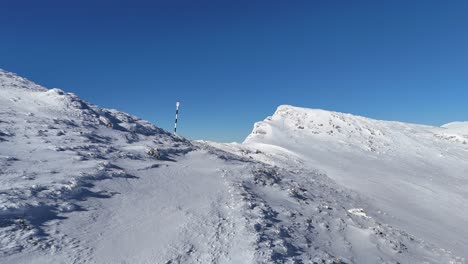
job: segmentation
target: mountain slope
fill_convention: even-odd
[[[358,194],[338,185],[326,175],[311,167],[303,167],[295,156],[252,152],[246,147],[212,143],[195,142],[173,135],[138,118],[115,110],[103,109],[82,100],[75,95],[56,89],[49,90],[11,73],[0,70],[0,263],[315,263],[464,263],[465,259],[460,258],[438,246],[425,242],[412,234],[388,225],[385,218],[379,219],[371,216],[379,210]]]
[[[468,122],[454,122],[443,125],[442,127],[447,129],[450,133],[451,132],[459,134],[468,135]]]
[[[376,120],[341,113],[286,106],[280,106],[272,117],[256,124],[252,133],[245,141],[243,145],[269,153],[274,153],[285,160],[295,159],[302,167],[318,169],[339,183],[363,195],[374,205],[388,213],[392,217],[376,215],[376,217],[410,232],[428,241],[467,257],[465,249],[468,242],[468,198],[468,147],[466,134],[460,133],[459,126],[443,128]]]

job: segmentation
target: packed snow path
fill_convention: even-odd
[[[373,217],[379,210],[356,194],[336,184],[326,175],[299,164],[289,157],[285,160],[265,153],[245,153],[243,148],[222,144],[193,142],[171,134],[133,116],[113,110],[102,109],[58,89],[49,90],[8,72],[0,71],[0,263],[465,263],[464,259],[413,236],[410,230],[403,231]]]
[[[147,162],[127,162],[123,160],[118,164],[131,168],[127,171],[139,177],[132,179],[109,179],[100,181],[92,189],[104,190],[115,195],[110,199],[89,199],[80,203],[80,207],[88,210],[71,212],[66,215],[67,219],[48,223],[49,243],[62,248],[53,254],[34,253],[35,263],[49,263],[53,258],[54,262],[75,263],[157,263],[173,262],[178,263],[196,262],[201,263],[234,262],[252,261],[253,251],[245,240],[250,238],[246,234],[244,222],[238,222],[237,211],[229,189],[222,176],[222,171],[217,168],[222,162],[213,156],[209,157],[202,151],[194,151],[177,161],[156,162],[149,168]],[[26,263],[30,260],[29,253],[15,255],[10,259],[16,263],[24,259]],[[216,166],[206,166],[207,161]]]

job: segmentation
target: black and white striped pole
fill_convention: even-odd
[[[176,102],[176,109],[175,120],[174,133],[175,135],[177,130],[178,114],[180,102]]]

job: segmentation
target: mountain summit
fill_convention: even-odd
[[[362,194],[383,210],[393,216],[389,221],[393,225],[412,232],[425,240],[441,246],[445,245],[462,255],[468,242],[468,228],[458,228],[468,223],[468,189],[462,186],[468,186],[467,174],[468,170],[468,136],[466,123],[453,123],[440,127],[436,127],[389,121],[382,121],[343,113],[286,106],[280,106],[274,114],[263,121],[256,123],[252,132],[242,144],[266,153],[274,153],[279,157],[290,157],[298,162],[300,166],[320,170],[341,185]]]

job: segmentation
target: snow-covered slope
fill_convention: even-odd
[[[446,128],[448,131],[460,134],[467,135],[468,135],[468,122],[454,122],[443,125],[442,127]]]
[[[158,166],[148,152],[158,148],[163,163],[171,160],[170,156],[189,152],[193,147],[189,141],[172,135],[138,118],[118,111],[99,108],[84,101],[73,94],[65,93],[58,89],[48,90],[25,79],[8,72],[0,71],[0,229],[0,238],[2,242],[0,263],[32,263],[28,251],[40,248],[51,252],[62,251],[78,262],[82,260],[77,254],[87,254],[87,245],[66,234],[72,230],[57,231],[59,220],[74,212],[84,215],[90,209],[80,205],[80,201],[98,198],[109,198],[119,195],[106,187],[102,188],[94,187],[98,183],[116,179],[120,182],[129,183],[138,178],[136,170],[151,171]],[[28,256],[22,261],[15,258],[24,254]],[[59,261],[71,263],[66,257]]]
[[[114,110],[103,109],[82,100],[75,95],[56,89],[49,90],[11,73],[0,70],[0,263],[465,263],[465,260],[446,250],[451,248],[451,244],[425,242],[412,231],[387,225],[390,218],[383,209],[364,199],[357,193],[338,185],[325,174],[317,170],[293,149],[289,152],[280,146],[253,143],[256,137],[251,137],[252,144],[265,146],[269,153],[241,145],[231,145],[190,141],[171,134],[139,118]],[[263,134],[263,141],[269,134]]]
[[[453,251],[467,258],[468,232],[468,144],[468,133],[464,133],[467,123],[459,123],[448,125],[443,128],[377,120],[341,113],[288,106],[280,106],[272,117],[256,124],[253,130],[242,146],[268,153],[275,153],[275,158],[284,162],[293,160],[301,167],[318,169],[340,184],[361,194],[374,206],[389,215],[376,214],[375,217],[407,231],[429,242]]]

